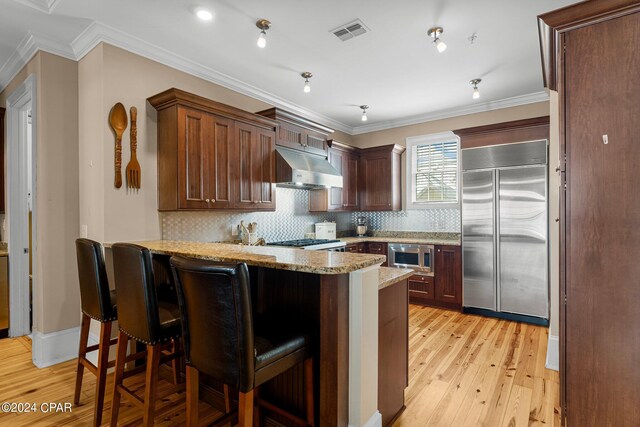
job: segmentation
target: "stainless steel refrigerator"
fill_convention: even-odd
[[[547,140],[500,145],[462,150],[463,189],[462,202],[463,288],[463,304],[465,311],[546,324],[549,316],[548,244],[547,157]]]

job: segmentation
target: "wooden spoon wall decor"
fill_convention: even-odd
[[[121,157],[122,151],[122,136],[127,126],[128,122],[126,110],[122,103],[116,103],[110,112],[109,121],[111,128],[113,129],[116,136],[115,149],[115,180],[114,184],[116,188],[120,188],[122,185],[121,167],[122,161]]]

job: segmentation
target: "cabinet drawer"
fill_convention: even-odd
[[[353,252],[355,253],[360,252],[357,244],[350,244],[345,247],[345,252]]]
[[[408,281],[410,297],[429,300],[433,300],[435,298],[434,287],[434,281],[433,277],[419,275],[415,275],[410,277]]]
[[[357,244],[357,252],[360,253],[366,253],[366,243],[361,243]]]
[[[385,249],[386,243],[370,242],[368,243],[369,247],[369,253],[376,254],[386,254],[386,247]]]

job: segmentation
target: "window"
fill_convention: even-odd
[[[451,131],[437,134],[407,138],[407,205],[409,209],[418,209],[458,205],[459,197],[459,140]]]

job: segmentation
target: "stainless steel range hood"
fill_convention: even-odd
[[[278,187],[311,189],[318,188],[343,187],[343,179],[340,173],[323,157],[277,146],[276,151],[276,182]]]

